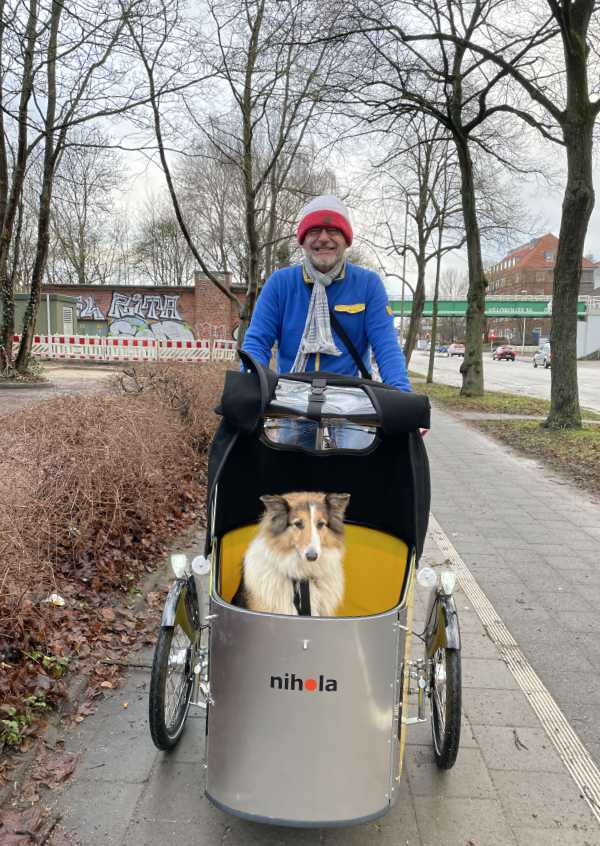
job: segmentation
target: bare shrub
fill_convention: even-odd
[[[40,403],[11,417],[3,417],[0,442],[0,651],[12,651],[11,643],[22,651],[29,645],[54,638],[55,652],[61,649],[54,624],[49,628],[50,611],[43,601],[51,591],[77,598],[89,590],[96,594],[129,587],[145,565],[160,561],[161,543],[189,517],[203,523],[206,486],[206,450],[217,421],[213,411],[221,391],[224,367],[209,364],[196,366],[184,365],[139,369],[135,390],[62,398]]]
[[[198,367],[174,363],[146,364],[127,368],[116,377],[120,389],[126,393],[140,394],[144,392],[153,394],[166,406],[176,411],[189,429],[195,449],[204,449],[211,437],[214,430],[214,417],[211,413],[221,394],[225,372],[228,368],[226,364],[213,362]]]

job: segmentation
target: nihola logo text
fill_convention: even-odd
[[[270,687],[275,690],[307,692],[337,692],[338,688],[337,680],[320,675],[316,677],[301,678],[292,673],[286,673],[282,676],[270,675]]]

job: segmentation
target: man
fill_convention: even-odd
[[[353,240],[353,232],[347,207],[333,195],[321,195],[308,203],[300,214],[296,236],[304,252],[302,263],[273,273],[266,283],[258,299],[251,322],[244,339],[243,349],[265,365],[269,364],[273,344],[277,342],[277,368],[279,373],[323,370],[353,376],[360,374],[356,359],[360,359],[366,371],[370,371],[370,352],[372,348],[382,381],[403,391],[411,391],[403,354],[396,337],[392,314],[384,286],[378,274],[347,262],[345,255]],[[355,350],[354,354],[333,325],[337,320]]]

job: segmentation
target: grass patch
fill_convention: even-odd
[[[455,410],[485,412],[499,414],[547,415],[550,407],[549,401],[537,398],[500,392],[486,392],[483,397],[461,397],[459,388],[443,384],[428,384],[413,377],[413,385],[416,392],[425,394],[435,401]]]
[[[486,392],[483,397],[461,397],[459,388],[443,384],[427,384],[419,374],[411,373],[411,379],[416,393],[426,394],[432,401],[436,401],[448,408],[461,411],[471,411],[494,414],[526,415],[546,417],[550,409],[550,402],[544,399],[501,392]],[[600,414],[592,411],[582,410],[582,415],[588,419],[600,419]]]
[[[600,426],[584,426],[582,430],[574,430],[550,431],[541,429],[536,421],[491,421],[479,420],[471,422],[486,433],[505,443],[528,457],[543,461],[547,466],[596,496],[600,496]]]

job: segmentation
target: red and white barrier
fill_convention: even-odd
[[[237,356],[237,344],[235,340],[216,339],[213,341],[212,354],[212,360],[234,360]]]
[[[210,342],[206,339],[199,340],[160,340],[159,360],[189,361],[189,362],[210,360]]]
[[[162,340],[147,338],[121,337],[71,336],[62,335],[44,336],[35,335],[32,344],[32,354],[38,358],[47,359],[90,360],[113,362],[169,361],[190,362],[221,360],[235,357],[235,342],[219,341],[221,345],[233,343],[233,354],[224,346],[219,347],[216,355],[209,339],[179,340]],[[20,341],[20,336],[16,334],[13,338],[13,355],[16,355]]]
[[[104,356],[104,360],[115,361],[154,361],[159,359],[159,343],[156,339],[142,338],[118,337],[108,337],[103,338],[105,351]]]

